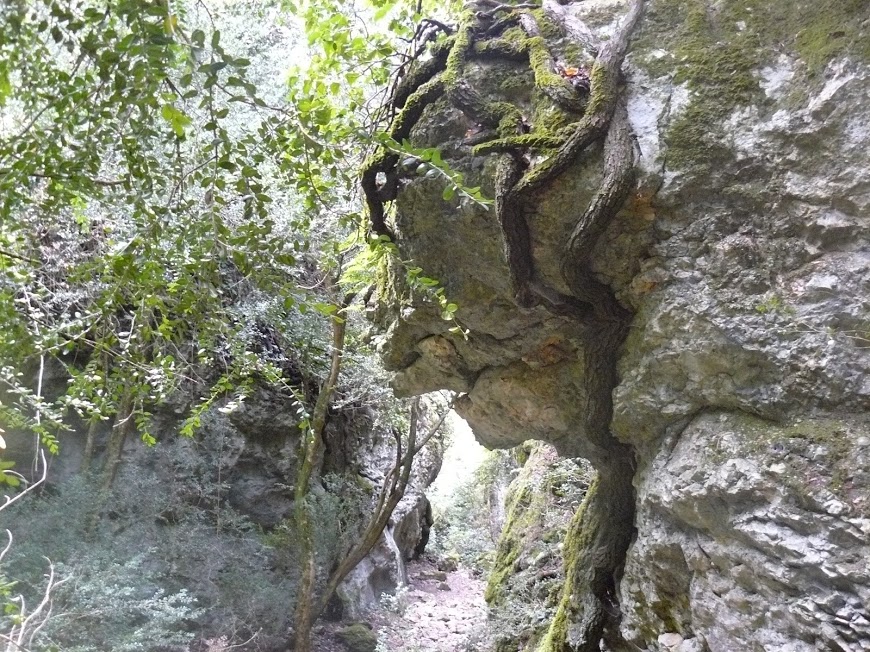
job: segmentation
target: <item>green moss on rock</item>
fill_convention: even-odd
[[[556,136],[540,135],[536,133],[530,133],[512,137],[508,137],[484,143],[475,147],[472,152],[476,155],[483,155],[494,152],[518,149],[535,149],[542,150],[558,149],[565,141],[565,137]]]
[[[529,509],[534,495],[530,484],[523,484],[518,487],[509,498],[509,506],[507,518],[498,543],[494,565],[489,577],[484,597],[489,604],[495,604],[501,601],[510,576],[516,572],[515,565],[523,549],[523,539],[530,534],[530,527],[533,523],[534,513]]]
[[[535,85],[540,91],[566,109],[578,112],[582,112],[585,106],[585,101],[569,82],[553,70],[552,56],[549,49],[547,41],[541,36],[528,38],[527,44],[530,64],[535,76]]]
[[[577,506],[585,494],[592,472],[589,466],[559,457],[552,447],[538,442],[515,449],[519,455],[528,457],[518,477],[512,483],[508,497],[508,514],[498,546],[486,593],[499,643],[508,649],[534,650],[544,635],[562,589],[564,568],[559,550]]]
[[[593,511],[589,509],[599,487],[599,481],[597,477],[588,490],[584,502],[573,518],[564,541],[563,552],[566,579],[556,613],[550,624],[549,630],[538,648],[536,652],[566,652],[568,648],[568,626],[574,615],[575,608],[573,603],[575,571],[578,563],[584,558],[584,554],[591,544],[594,533],[598,528],[596,523],[589,521]]]
[[[448,89],[455,85],[461,78],[462,72],[464,68],[468,53],[472,45],[473,40],[472,17],[469,15],[464,17],[455,37],[455,41],[447,57],[445,69],[442,75],[443,82]]]
[[[377,645],[377,636],[371,628],[363,623],[355,623],[336,631],[337,635],[349,652],[375,652]]]
[[[716,144],[722,137],[722,123],[736,108],[763,100],[757,74],[761,67],[772,62],[785,50],[803,61],[807,79],[817,79],[828,63],[840,55],[870,62],[870,4],[862,0],[799,0],[795,2],[771,2],[767,0],[725,0],[714,7],[706,0],[658,0],[652,3],[634,48],[639,62],[654,76],[672,74],[676,83],[686,84],[692,93],[692,104],[671,126],[666,136],[668,164],[677,168],[707,168],[718,159]]]

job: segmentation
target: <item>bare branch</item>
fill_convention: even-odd
[[[48,468],[44,450],[41,447],[38,452],[41,461],[42,473],[40,479],[26,487],[23,491],[13,497],[7,496],[9,495],[4,496],[5,503],[0,506],[0,511],[8,507],[26,495],[34,490],[40,485],[45,482],[47,478]]]
[[[19,260],[25,262],[36,264],[40,264],[42,262],[33,258],[24,256],[7,250],[0,248],[0,256],[4,256],[13,259]]]

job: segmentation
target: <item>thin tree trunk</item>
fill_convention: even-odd
[[[100,422],[100,419],[93,417],[88,429],[81,467],[80,472],[87,473],[90,469],[93,459],[96,437]],[[101,357],[103,365],[103,379],[109,380],[110,365],[108,356],[105,352],[101,352]]]
[[[329,404],[340,373],[346,330],[346,324],[343,313],[354,296],[347,295],[333,322],[333,335],[331,365],[329,373],[319,392],[312,416],[309,430],[302,448],[302,461],[294,492],[294,515],[300,541],[301,576],[295,612],[294,652],[310,652],[311,646],[310,639],[311,631],[316,615],[314,606],[315,596],[316,566],[314,544],[313,521],[307,498],[312,475],[323,446],[323,435]]]
[[[357,544],[350,551],[338,565],[329,578],[315,614],[315,619],[324,611],[330,599],[341,583],[354,568],[370,553],[388,524],[396,507],[404,496],[408,485],[415,457],[438,431],[452,408],[452,400],[437,421],[418,442],[417,435],[417,424],[419,416],[419,398],[415,398],[412,403],[407,447],[406,452],[402,454],[401,438],[397,437],[397,456],[396,463],[385,479],[376,507]]]
[[[82,473],[87,473],[90,469],[93,457],[93,452],[95,444],[96,434],[100,421],[96,419],[89,424],[87,433],[85,446],[80,471]]]
[[[125,440],[133,425],[133,403],[132,396],[128,393],[123,397],[119,406],[115,422],[110,435],[104,466],[102,491],[106,494],[111,490],[121,462]]]
[[[100,517],[107,503],[122,457],[125,440],[134,423],[133,414],[133,396],[128,392],[121,399],[113,426],[111,431],[102,472],[102,482],[92,511],[88,518],[85,530],[89,538],[94,536]],[[86,462],[89,467],[93,450],[93,442],[90,442],[91,450],[87,450],[88,443],[86,446]],[[88,438],[91,439],[91,433],[89,429]],[[92,429],[96,427],[93,423]]]

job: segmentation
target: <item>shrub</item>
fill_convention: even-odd
[[[79,563],[57,565],[60,576],[69,578],[54,594],[54,612],[34,640],[36,649],[61,649],[65,652],[103,652],[108,649],[117,652],[184,652],[194,635],[185,631],[190,621],[201,615],[191,594],[185,588],[170,594],[156,583],[156,573],[148,567],[148,555],[142,554],[122,563],[114,562],[110,557],[93,555]]]
[[[16,533],[16,545],[2,571],[22,582],[15,589],[22,592],[30,605],[41,594],[46,556],[54,562],[59,574],[70,579],[55,591],[52,616],[41,634],[41,649],[72,651],[138,650],[155,652],[186,649],[197,630],[212,638],[225,635],[233,641],[257,635],[245,650],[269,649],[286,640],[296,582],[291,569],[276,568],[276,551],[265,542],[261,532],[243,517],[226,507],[222,509],[220,529],[212,519],[214,513],[183,502],[186,491],[157,485],[150,474],[128,468],[117,482],[118,490],[110,496],[111,514],[91,528],[96,486],[86,478],[74,478],[50,494],[25,502],[4,513],[4,525]]]

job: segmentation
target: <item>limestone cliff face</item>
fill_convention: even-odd
[[[870,650],[870,425],[865,415],[870,404],[870,165],[870,6],[863,2],[774,3],[751,0],[648,0],[625,61],[623,98],[636,142],[634,191],[597,241],[589,262],[593,272],[630,314],[627,334],[618,351],[606,428],[633,452],[634,514],[627,515],[636,530],[609,598],[596,594],[615,614],[602,634],[612,650]],[[469,337],[456,336],[423,301],[411,297],[396,271],[377,315],[386,330],[381,349],[399,390],[409,394],[445,387],[465,393],[458,409],[484,444],[506,448],[533,437],[554,443],[563,454],[594,457],[599,452],[590,436],[590,387],[611,369],[588,363],[603,331],[539,305],[518,307],[503,250],[504,236],[495,212],[459,199],[444,200],[440,181],[406,174],[399,191],[393,228],[400,251],[442,282]],[[566,239],[604,181],[600,142],[538,194],[527,219],[536,278],[556,293],[572,294],[559,272]],[[490,196],[496,196],[496,154],[476,155],[467,143],[482,126],[447,97],[429,105],[413,133],[416,145],[432,146]],[[552,59],[569,66],[585,66],[614,34],[628,2],[587,0],[543,9],[563,30],[548,37]],[[468,58],[462,75],[486,97],[515,104],[534,133],[548,113],[527,60],[480,56]],[[540,649],[593,649],[570,627],[583,623],[588,606],[575,605]],[[553,153],[525,150],[532,164]]]
[[[178,436],[179,423],[190,410],[191,395],[181,392],[154,414],[151,430],[160,441],[152,448],[131,436],[126,443],[123,462],[107,503],[105,519],[96,519],[101,508],[98,484],[81,469],[87,427],[63,433],[62,454],[54,458],[49,476],[53,489],[40,500],[18,503],[30,512],[4,514],[4,527],[10,527],[20,548],[29,554],[13,561],[10,571],[28,579],[32,560],[48,555],[80,578],[98,572],[83,562],[104,557],[113,561],[147,558],[147,571],[139,570],[122,589],[134,595],[151,595],[157,586],[169,593],[182,587],[201,610],[189,619],[203,640],[236,635],[255,636],[257,650],[285,652],[299,578],[298,536],[293,519],[293,488],[299,470],[298,404],[286,389],[262,383],[234,411],[222,410],[229,398],[203,413],[201,426],[193,438]],[[312,484],[320,588],[370,515],[370,506],[395,458],[393,435],[383,416],[370,406],[353,403],[331,410],[324,433],[325,445]],[[425,490],[436,477],[441,461],[441,446],[432,442],[418,454],[407,492],[373,550],[342,584],[328,614],[350,616],[377,604],[382,593],[393,591],[404,582],[406,560],[411,559],[432,519]],[[4,435],[21,469],[29,464],[34,455],[32,434],[10,429]],[[45,378],[48,395],[66,385],[65,369],[52,365]],[[111,427],[105,425],[97,432],[94,465],[99,470]],[[37,562],[33,582],[38,583],[45,569]],[[423,414],[424,423],[435,421],[431,409]]]

